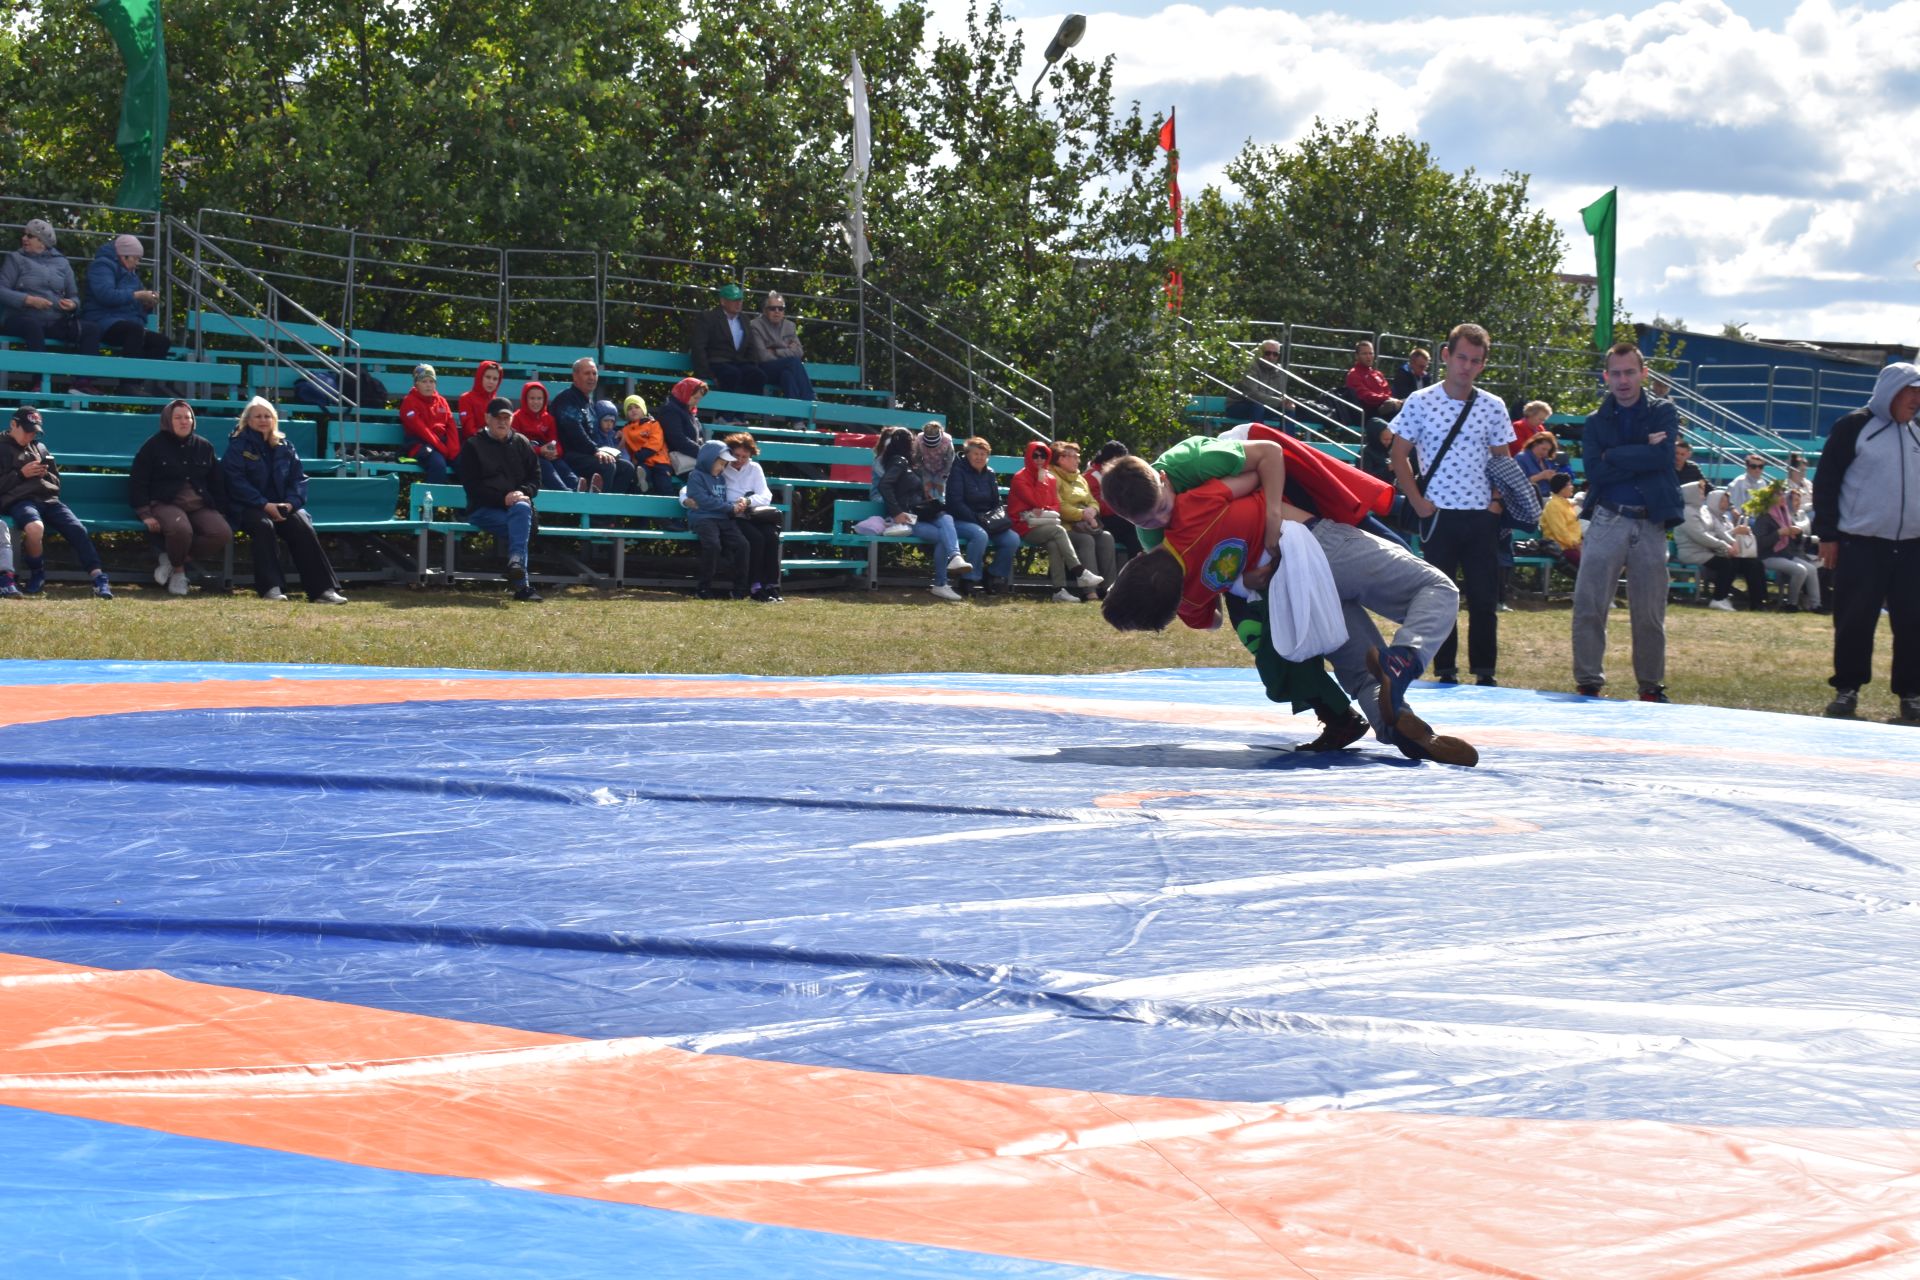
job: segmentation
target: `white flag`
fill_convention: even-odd
[[[871,257],[868,247],[863,207],[863,186],[869,171],[871,136],[870,118],[865,77],[856,53],[853,57],[851,72],[846,80],[850,113],[852,117],[852,161],[846,173],[849,189],[849,212],[844,233],[857,276],[862,274]]]

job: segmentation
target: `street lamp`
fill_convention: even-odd
[[[1080,41],[1084,34],[1087,20],[1085,15],[1076,13],[1067,16],[1062,22],[1044,52],[1045,64],[1033,84],[1029,95],[1036,94],[1047,72],[1059,61]]]

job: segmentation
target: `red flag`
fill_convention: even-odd
[[[1181,192],[1178,182],[1178,161],[1176,143],[1175,108],[1170,108],[1169,115],[1159,132],[1158,146],[1169,153],[1169,198],[1175,238],[1180,239],[1183,233]],[[1175,269],[1170,271],[1165,289],[1170,309],[1179,310],[1182,302],[1183,280],[1180,272]]]

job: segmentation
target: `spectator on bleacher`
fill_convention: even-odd
[[[1279,365],[1283,349],[1278,341],[1270,339],[1261,343],[1251,359],[1248,369],[1236,385],[1236,396],[1229,399],[1225,407],[1226,416],[1233,421],[1265,421],[1268,415],[1280,416],[1293,407],[1291,401],[1284,393],[1285,376]]]
[[[1552,413],[1552,407],[1548,402],[1535,400],[1525,404],[1521,417],[1512,420],[1513,439],[1508,452],[1517,458],[1535,436],[1546,429],[1546,424]]]
[[[802,348],[794,322],[787,316],[785,298],[777,292],[769,292],[764,299],[762,312],[747,323],[747,354],[757,367],[762,391],[766,385],[777,385],[781,396],[792,399],[807,401],[814,399],[814,390],[804,364]]]
[[[1683,440],[1676,444],[1676,479],[1683,486],[1689,483],[1705,483],[1705,477],[1698,465],[1692,461],[1693,450],[1691,445]]]
[[[1007,506],[1016,531],[1020,533],[1024,545],[1041,549],[1047,556],[1050,583],[1055,589],[1051,598],[1058,603],[1081,603],[1083,598],[1069,589],[1069,584],[1086,592],[1101,584],[1101,578],[1081,561],[1062,522],[1057,493],[1057,482],[1050,468],[1053,450],[1047,443],[1035,440],[1027,445],[1024,465],[1011,479]]]
[[[673,493],[673,467],[661,424],[650,414],[644,397],[634,394],[626,397],[622,406],[625,417],[619,432],[619,442],[640,480],[640,486],[646,493],[664,495]]]
[[[971,572],[972,564],[959,554],[957,527],[945,504],[945,486],[950,469],[938,473],[937,498],[929,485],[933,475],[915,470],[916,434],[902,428],[891,434],[883,433],[883,450],[875,477],[880,499],[892,527],[907,526],[915,538],[930,545],[933,570],[930,594],[952,603],[965,600],[949,583],[950,574]],[[952,458],[951,441],[946,444],[945,456]],[[937,419],[927,425],[938,428]]]
[[[619,411],[610,400],[596,399],[591,406],[591,427],[588,438],[593,450],[590,455],[568,455],[569,464],[576,472],[598,478],[599,484],[589,483],[592,488],[618,494],[632,494],[640,491],[638,471],[628,456],[621,440]],[[566,448],[568,428],[562,425],[563,447]]]
[[[1752,489],[1747,503],[1748,523],[1754,535],[1757,556],[1766,569],[1778,575],[1781,582],[1781,607],[1786,612],[1817,611],[1822,607],[1817,564],[1800,554],[1801,538],[1794,528],[1784,481],[1774,481]]]
[[[580,477],[561,459],[557,423],[548,409],[549,394],[544,383],[530,379],[523,385],[519,399],[519,406],[512,418],[512,428],[530,442],[541,462],[541,479],[543,487],[554,490],[576,491],[581,488]]]
[[[1537,496],[1543,503],[1550,490],[1552,477],[1557,474],[1571,474],[1570,466],[1557,460],[1559,445],[1557,437],[1551,432],[1543,429],[1535,433],[1517,456],[1517,462],[1523,472],[1534,484],[1538,490]]]
[[[1543,538],[1550,545],[1550,554],[1575,569],[1579,566],[1583,533],[1577,511],[1571,500],[1573,489],[1572,476],[1555,471],[1549,478],[1550,493],[1543,505],[1539,529]]]
[[[682,379],[671,388],[668,399],[662,403],[659,419],[674,476],[684,476],[695,469],[697,456],[705,439],[705,432],[698,415],[700,401],[708,391],[708,384],[700,379],[690,377]]]
[[[87,270],[87,293],[80,310],[81,319],[96,326],[102,345],[116,347],[124,358],[165,359],[172,347],[166,333],[148,329],[148,318],[159,305],[159,293],[143,287],[137,270],[144,256],[144,246],[137,236],[125,233],[100,246]]]
[[[1062,518],[1078,559],[1100,575],[1101,581],[1094,593],[1103,599],[1117,574],[1116,551],[1113,535],[1101,522],[1098,504],[1080,471],[1080,448],[1076,442],[1055,441],[1053,446],[1054,460],[1050,469],[1056,481],[1056,498]]]
[[[232,530],[221,510],[227,504],[222,473],[213,443],[196,433],[196,417],[189,402],[177,398],[161,409],[159,430],[142,445],[131,463],[128,490],[133,513],[162,543],[153,579],[171,594],[184,597],[188,592],[187,570],[192,559],[208,560],[222,552],[232,539]]]
[[[1430,385],[1432,380],[1430,370],[1431,354],[1424,348],[1415,348],[1395,373],[1391,381],[1392,396],[1403,401],[1415,391]]]
[[[906,450],[911,451],[911,433],[907,428],[899,426],[884,426],[877,435],[873,447],[872,476],[870,484],[870,498],[875,501],[882,501],[881,480],[888,458],[897,447],[896,437],[906,440]]]
[[[998,477],[990,466],[991,446],[983,437],[967,439],[961,456],[954,461],[947,480],[946,503],[969,566],[965,579],[969,589],[995,594],[1008,590],[1022,540],[1000,498]]]
[[[700,314],[695,325],[690,354],[693,373],[704,382],[724,392],[758,394],[762,391],[761,371],[753,361],[747,340],[747,322],[740,318],[744,294],[739,284],[727,283],[718,290],[718,306]]]
[[[1606,682],[1604,667],[1609,612],[1624,569],[1627,581],[1633,664],[1641,702],[1668,702],[1665,691],[1668,530],[1682,523],[1685,507],[1678,489],[1673,457],[1679,423],[1673,404],[1644,393],[1645,361],[1637,345],[1623,341],[1608,349],[1603,370],[1610,393],[1583,425],[1587,488],[1583,514],[1589,521],[1575,587],[1572,638],[1574,679],[1579,693],[1598,697]]]
[[[1730,481],[1727,487],[1730,501],[1735,510],[1745,513],[1754,490],[1767,483],[1765,472],[1766,461],[1759,455],[1750,453],[1745,457],[1743,473]]]
[[[231,526],[250,535],[256,592],[265,600],[285,600],[286,577],[279,555],[279,543],[286,543],[310,603],[337,605],[348,603],[306,509],[307,478],[295,449],[279,429],[277,411],[270,402],[256,395],[245,407],[228,442],[222,461]]]
[[[1813,487],[1806,473],[1808,465],[1803,454],[1795,451],[1789,454],[1786,463],[1787,476],[1785,485],[1788,508],[1795,530],[1804,535],[1812,535]]]
[[[631,493],[636,487],[633,469],[616,445],[599,443],[597,405],[608,402],[595,400],[599,377],[597,364],[590,356],[574,361],[569,386],[553,397],[550,411],[555,421],[560,453],[567,469],[575,475],[579,491]]]
[[[734,503],[736,522],[749,547],[748,563],[749,595],[755,602],[784,602],[781,587],[781,523],[764,470],[757,461],[759,449],[751,433],[739,432],[724,438],[730,460],[721,475],[728,498]]]
[[[503,375],[499,362],[488,360],[481,362],[476,370],[472,387],[459,398],[457,409],[460,421],[460,435],[463,442],[484,430],[487,424],[489,407],[498,394]]]
[[[1835,590],[1834,669],[1829,681],[1836,693],[1825,714],[1843,719],[1857,716],[1859,691],[1871,677],[1874,636],[1882,611],[1887,614],[1892,632],[1891,690],[1899,700],[1899,723],[1920,724],[1920,425],[1920,366],[1898,361],[1882,367],[1867,406],[1838,418],[1824,446],[1815,478],[1814,525],[1822,565],[1833,572]]]
[[[0,332],[20,338],[27,352],[44,352],[49,335],[66,343],[80,355],[94,355],[99,351],[99,328],[81,316],[77,283],[70,262],[55,250],[58,235],[44,219],[31,219],[21,232],[21,247],[0,261]]]
[[[1394,397],[1388,381],[1375,366],[1375,347],[1370,341],[1363,340],[1355,345],[1353,363],[1346,375],[1345,386],[1367,418],[1394,419],[1402,407],[1402,400]]]
[[[1499,518],[1489,510],[1492,490],[1486,474],[1489,459],[1506,454],[1512,426],[1505,404],[1497,397],[1478,390],[1475,383],[1486,365],[1491,340],[1483,327],[1469,323],[1455,326],[1441,352],[1443,380],[1409,397],[1396,418],[1391,458],[1394,475],[1412,513],[1421,521],[1423,556],[1451,579],[1457,569],[1463,573],[1469,620],[1469,667],[1480,685],[1495,685],[1498,649]],[[1456,682],[1459,632],[1457,626],[1434,655],[1434,678],[1444,683]],[[1412,460],[1417,452],[1426,470],[1416,475]]]
[[[45,588],[44,537],[48,524],[66,539],[81,564],[91,574],[93,591],[100,599],[113,599],[110,585],[99,556],[83,524],[59,498],[61,483],[56,459],[38,438],[43,423],[38,408],[23,405],[13,413],[7,433],[0,435],[0,511],[20,532],[20,567],[26,574],[20,589],[26,595],[37,595]]]
[[[1097,503],[1102,525],[1113,534],[1117,557],[1121,562],[1141,552],[1141,546],[1136,527],[1116,512],[1104,497],[1101,484],[1106,468],[1119,459],[1131,455],[1128,446],[1117,440],[1109,440],[1095,452],[1083,476]]]
[[[461,449],[460,433],[451,408],[437,388],[437,372],[432,365],[423,363],[415,366],[412,373],[412,386],[399,407],[400,425],[413,455],[422,468],[424,480],[432,485],[447,482]]]
[[[1736,571],[1743,573],[1751,609],[1760,607],[1766,596],[1765,570],[1756,558],[1744,554],[1735,526],[1725,510],[1725,491],[1714,492],[1705,480],[1681,484],[1680,489],[1686,508],[1683,523],[1674,530],[1675,559],[1680,563],[1698,566],[1702,586],[1709,590],[1709,609],[1732,612],[1731,590]]]
[[[513,430],[514,407],[510,401],[498,396],[489,402],[483,432],[469,439],[459,458],[458,477],[467,494],[467,521],[505,543],[507,551],[506,579],[515,599],[528,602],[542,601],[528,578],[530,539],[534,524],[534,502],[540,487],[540,461],[529,440]]]
[[[1393,475],[1390,458],[1395,432],[1391,423],[1374,418],[1366,423],[1361,452],[1355,464],[1366,473],[1391,482]]]
[[[701,599],[713,598],[713,584],[723,550],[726,555],[733,599],[745,599],[749,597],[750,549],[737,518],[743,508],[737,501],[728,497],[723,473],[728,461],[728,449],[719,439],[702,442],[680,502],[688,509],[688,521],[700,544],[695,596]]]

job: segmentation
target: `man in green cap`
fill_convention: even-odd
[[[746,322],[741,315],[744,294],[740,284],[729,282],[719,288],[717,307],[700,315],[695,326],[690,353],[694,375],[707,382],[715,390],[759,395],[762,390],[761,375],[748,355]]]

